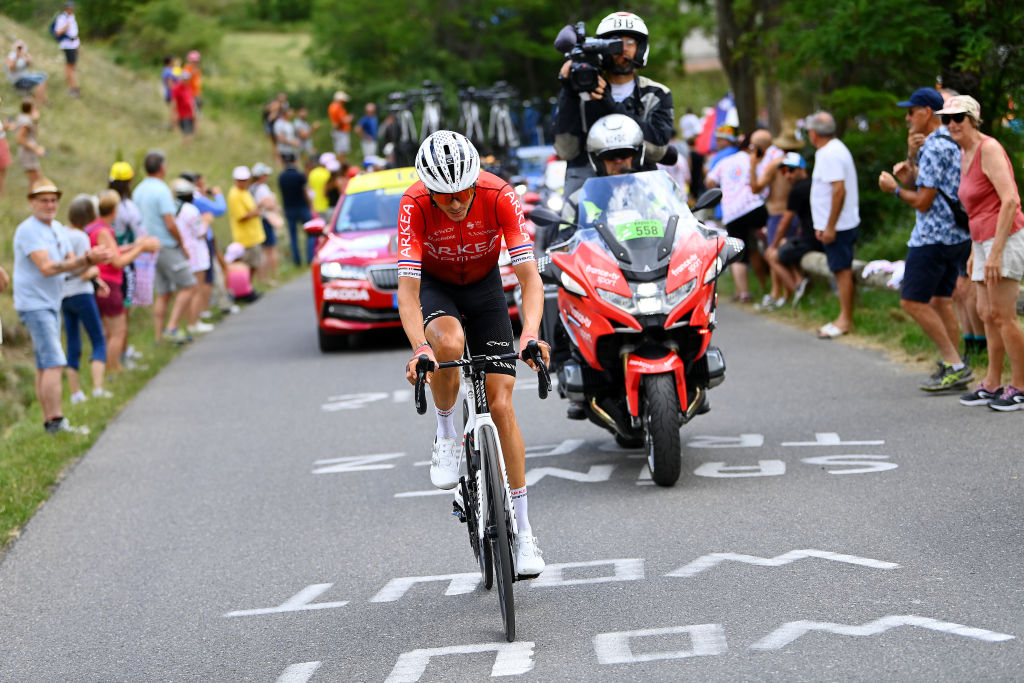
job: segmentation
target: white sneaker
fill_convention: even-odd
[[[462,452],[462,438],[450,438],[436,437],[433,445],[430,472],[431,481],[434,486],[443,490],[450,490],[457,485],[459,478],[459,470]]]
[[[199,315],[200,319],[206,320],[211,318],[213,314],[210,310],[203,310]]]
[[[85,435],[89,434],[89,428],[85,426],[72,426],[66,418],[62,418],[57,422],[53,423],[45,427],[46,432],[52,434],[69,433]]]
[[[773,303],[773,299],[770,294],[764,294],[761,301],[760,305],[765,308],[770,307]]]
[[[130,359],[139,360],[143,359],[143,354],[134,348],[133,344],[128,346],[124,353],[125,357]]]
[[[102,387],[95,387],[92,392],[92,396],[95,398],[112,398],[113,394],[109,391]]]
[[[516,535],[515,542],[515,565],[518,576],[532,578],[537,576],[546,568],[536,537],[532,535],[531,531],[524,531]]]
[[[70,404],[76,404],[81,403],[87,401],[87,397],[83,391],[79,391],[74,393],[70,395]]]
[[[194,334],[203,334],[211,332],[215,329],[214,325],[204,322],[200,320],[194,325],[188,327],[188,331]]]

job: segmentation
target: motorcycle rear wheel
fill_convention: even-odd
[[[660,486],[671,487],[679,480],[681,469],[680,409],[674,376],[671,372],[666,374],[648,375],[643,378],[644,404],[644,419],[648,452],[648,461],[653,481]]]

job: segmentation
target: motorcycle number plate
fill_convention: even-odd
[[[660,220],[644,219],[619,224],[614,226],[616,238],[621,242],[639,238],[650,237],[660,238],[664,236],[664,225]]]

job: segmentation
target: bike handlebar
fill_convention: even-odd
[[[471,366],[477,367],[490,362],[520,359],[524,361],[533,359],[538,369],[538,394],[540,399],[545,399],[550,391],[552,386],[547,367],[543,361],[539,345],[536,340],[530,340],[521,354],[511,353],[492,355],[479,355],[453,361],[440,362],[433,364],[425,354],[418,355],[416,367],[416,380],[414,394],[416,409],[419,414],[425,414],[427,407],[425,392],[426,374],[431,371],[456,367]]]

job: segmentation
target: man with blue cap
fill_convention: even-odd
[[[901,307],[911,315],[938,348],[941,355],[937,370],[919,386],[925,391],[939,391],[963,388],[968,384],[973,372],[958,353],[959,329],[952,298],[958,276],[966,275],[966,264],[971,248],[970,236],[966,225],[958,225],[953,208],[959,204],[957,196],[960,180],[960,150],[936,114],[944,105],[942,95],[934,88],[920,88],[898,106],[906,108],[911,155],[893,167],[893,173],[881,172],[878,182],[881,191],[892,194],[916,210],[916,222],[908,244],[904,278],[901,287]],[[924,139],[918,148],[915,143]]]

